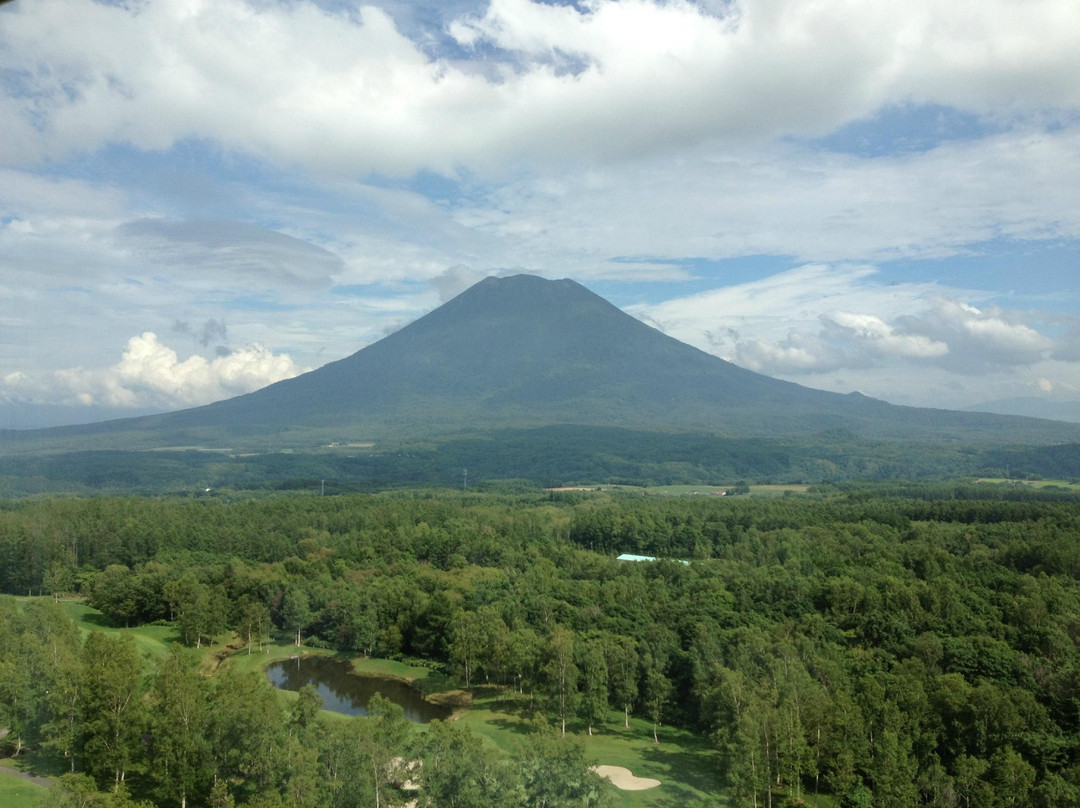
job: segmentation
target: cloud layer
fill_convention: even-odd
[[[323,172],[410,174],[421,169],[453,174],[461,168],[492,170],[522,161],[611,160],[717,139],[734,143],[788,135],[824,134],[890,104],[942,104],[988,116],[1019,116],[1080,106],[1076,76],[1080,63],[1074,32],[1080,28],[1080,11],[1071,0],[966,0],[946,4],[925,0],[896,4],[743,0],[713,12],[684,0],[595,0],[574,6],[515,0],[493,0],[482,12],[447,21],[449,34],[466,52],[483,51],[482,60],[430,54],[400,31],[389,13],[373,5],[330,12],[308,3],[271,4],[240,1],[104,4],[86,0],[52,0],[6,14],[0,34],[0,65],[18,77],[1,110],[8,130],[0,152],[8,160],[64,156],[123,141],[142,149],[165,149],[186,138],[208,138],[226,147]]]
[[[0,396],[174,408],[233,394],[351,353],[444,301],[485,275],[525,271],[580,280],[680,338],[751,368],[833,390],[858,389],[896,401],[959,405],[1009,394],[1061,395],[1080,389],[1080,296],[1075,283],[1080,237],[1080,7],[1072,0],[912,0],[901,4],[827,0],[589,0],[570,4],[514,0],[379,0],[365,5],[303,0],[160,0],[126,3],[91,0],[45,0],[0,6],[0,380]],[[185,358],[151,334],[169,334],[197,353]]]

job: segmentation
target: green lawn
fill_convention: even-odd
[[[101,612],[86,605],[82,600],[60,600],[66,612],[78,625],[84,636],[92,631],[98,631],[116,636],[125,631],[132,635],[140,652],[152,659],[159,659],[167,656],[169,649],[179,638],[176,628],[170,625],[141,625],[129,629],[113,627]]]
[[[8,769],[0,767],[0,806],[7,808],[40,808],[46,804],[45,796],[48,792],[46,788],[16,776]]]

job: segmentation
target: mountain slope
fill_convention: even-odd
[[[488,278],[403,329],[350,356],[303,375],[236,398],[201,407],[163,415],[46,431],[71,438],[92,435],[101,446],[219,445],[312,445],[313,441],[382,439],[417,440],[460,431],[507,427],[526,428],[557,424],[600,425],[664,431],[695,431],[734,436],[810,435],[836,429],[860,437],[911,439],[946,438],[985,442],[1048,443],[1080,439],[1080,427],[1030,419],[892,406],[857,394],[843,395],[814,390],[745,370],[669,337],[630,316],[573,281],[522,276]]]

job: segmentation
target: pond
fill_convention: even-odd
[[[314,655],[271,663],[265,670],[270,681],[278,689],[298,691],[307,684],[314,684],[326,710],[351,715],[367,715],[366,706],[375,692],[401,706],[407,719],[415,723],[427,723],[434,719],[448,719],[452,710],[425,700],[418,690],[401,681],[379,677],[360,676],[352,673],[349,663],[330,657]]]

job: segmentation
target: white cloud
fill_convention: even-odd
[[[433,57],[399,30],[386,12],[371,6],[331,13],[308,3],[272,4],[230,0],[112,5],[85,0],[55,0],[16,7],[0,21],[0,65],[16,76],[20,90],[5,96],[0,156],[25,161],[28,147],[52,158],[124,141],[143,149],[165,149],[183,138],[210,138],[230,148],[325,172],[409,174],[423,167],[444,173],[512,165],[516,160],[610,160],[719,138],[731,142],[828,131],[894,103],[943,103],[982,113],[1073,108],[1080,104],[1080,49],[1074,46],[1080,15],[1073,0],[969,0],[951,3],[917,0],[898,5],[837,0],[741,0],[719,17],[682,0],[597,0],[578,6],[551,5],[527,0],[493,0],[483,15],[452,21],[448,29],[462,44],[494,46],[501,60],[482,65]],[[33,128],[35,138],[12,136]]]
[[[989,307],[983,309],[956,299],[962,296],[977,298],[979,294],[932,284],[901,283],[886,285],[875,282],[876,269],[869,267],[837,267],[810,265],[774,276],[652,306],[633,306],[632,312],[678,338],[756,371],[793,378],[845,369],[923,367],[936,365],[953,374],[981,375],[1016,367],[1028,366],[1050,358],[1056,342],[1036,329],[1038,315]]]
[[[332,276],[344,270],[342,258],[318,246],[276,231],[241,222],[216,220],[192,221],[174,221],[143,219],[123,224],[118,231],[121,245],[134,247],[159,266],[167,264],[177,271],[211,272],[223,284],[254,280],[275,285],[329,286]]]
[[[916,359],[939,358],[949,353],[949,346],[944,342],[934,340],[922,335],[898,333],[894,327],[874,314],[860,314],[848,312],[835,312],[823,316],[823,320],[827,325],[833,327],[845,337],[867,351],[889,357]]]
[[[3,376],[3,391],[7,399],[32,400],[89,406],[132,408],[195,406],[252,391],[303,372],[288,355],[274,353],[259,345],[252,345],[209,360],[197,354],[181,360],[176,351],[163,344],[153,332],[146,332],[129,340],[120,362],[106,369],[67,368],[37,377],[19,370]]]

